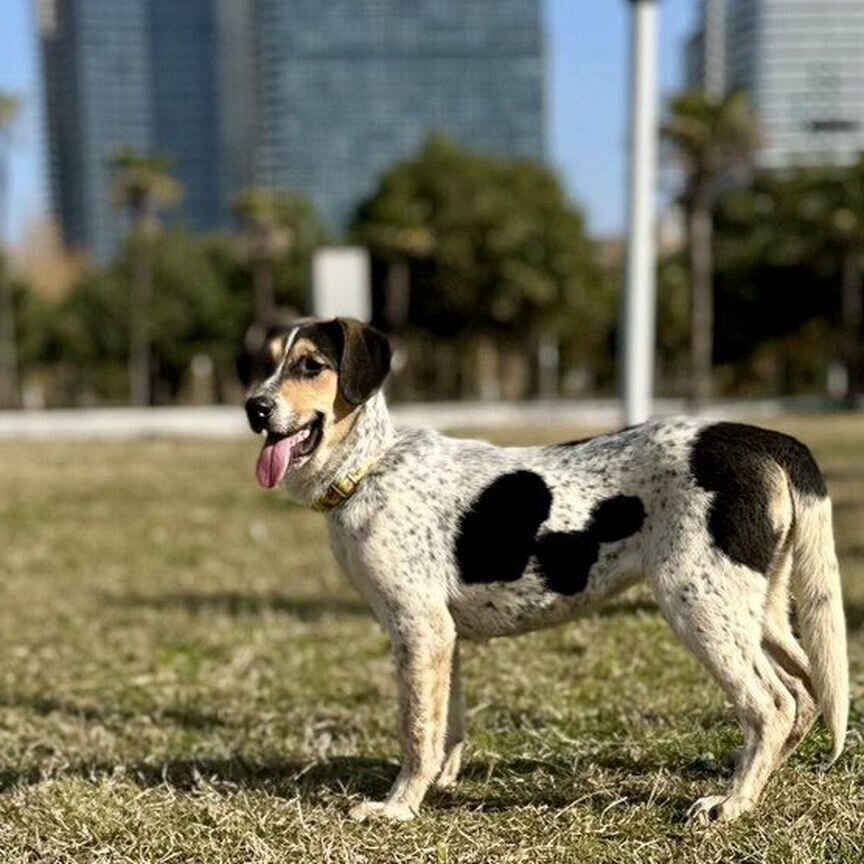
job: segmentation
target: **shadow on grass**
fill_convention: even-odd
[[[157,721],[166,721],[171,724],[188,730],[203,731],[227,725],[216,713],[203,711],[191,706],[155,709],[151,711],[113,708],[100,708],[95,706],[52,697],[29,694],[7,695],[0,697],[0,708],[23,709],[41,716],[61,714],[67,717],[100,724],[107,727],[124,723],[132,719],[139,718],[143,715],[148,715]]]
[[[368,608],[359,598],[310,596],[289,596],[277,594],[246,594],[239,592],[200,593],[188,592],[179,592],[153,596],[132,594],[109,596],[108,602],[119,605],[160,610],[180,610],[192,615],[204,615],[217,614],[233,616],[260,614],[266,612],[286,614],[306,622],[316,621],[327,616],[369,616]]]
[[[332,596],[293,596],[274,594],[247,594],[229,591],[212,593],[181,592],[156,595],[135,594],[109,595],[105,600],[114,605],[162,610],[182,610],[192,615],[219,614],[234,616],[260,614],[266,612],[275,612],[289,615],[305,622],[313,622],[327,616],[372,616],[369,608],[360,598]],[[585,617],[596,617],[605,618],[644,613],[654,613],[658,611],[656,604],[649,600],[623,600],[585,610]]]
[[[122,764],[87,761],[48,773],[34,768],[21,771],[0,770],[0,792],[53,779],[75,777],[94,782],[108,778],[130,782],[142,788],[164,787],[180,793],[206,788],[229,792],[235,789],[260,791],[288,799],[298,797],[309,805],[325,805],[343,798],[347,808],[349,795],[379,800],[385,796],[399,770],[394,762],[372,757],[341,756],[317,762],[282,760],[256,762],[238,758],[226,760],[178,760],[161,763]],[[603,810],[609,803],[608,788],[582,798],[580,790],[596,788],[596,768],[615,773],[615,795],[634,805],[654,799],[645,784],[645,776],[665,769],[689,779],[716,776],[718,771],[706,771],[704,766],[628,760],[624,757],[599,756],[578,767],[564,760],[506,759],[492,762],[468,760],[459,785],[445,791],[431,790],[427,800],[427,810],[468,809],[485,812],[499,812],[521,807],[539,806],[563,810],[581,798],[584,806]],[[661,802],[677,811],[691,803],[683,798],[673,797]]]

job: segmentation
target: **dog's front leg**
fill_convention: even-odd
[[[458,778],[461,766],[465,735],[465,712],[464,695],[462,686],[458,644],[454,647],[451,671],[447,726],[443,767],[436,781],[437,788],[445,789],[455,784]]]
[[[393,645],[399,695],[399,722],[403,753],[403,766],[386,799],[380,802],[366,801],[353,808],[350,815],[360,821],[372,817],[408,820],[415,815],[429,787],[441,770],[447,726],[451,671],[455,646],[455,634],[453,624],[448,615],[442,615],[433,623],[426,618],[421,632],[394,632]]]

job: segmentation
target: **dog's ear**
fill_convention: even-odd
[[[340,391],[348,403],[354,406],[358,406],[367,400],[383,383],[390,370],[391,362],[391,348],[387,337],[375,328],[352,318],[337,318],[334,322],[341,332],[341,347],[338,370]]]

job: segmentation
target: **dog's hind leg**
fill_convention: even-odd
[[[446,736],[451,672],[456,641],[454,625],[445,607],[439,614],[424,608],[418,616],[409,610],[393,616],[396,620],[391,630],[398,685],[400,729],[403,753],[402,768],[385,801],[365,801],[351,809],[350,816],[360,821],[373,817],[407,820],[415,815],[429,787],[441,770]],[[415,626],[418,620],[422,621],[422,626]]]
[[[456,781],[460,772],[465,735],[465,713],[464,696],[461,679],[459,649],[457,644],[454,649],[451,669],[446,738],[444,763],[435,785],[440,789],[445,789],[453,785]]]
[[[764,577],[743,567],[714,560],[700,565],[702,578],[684,579],[672,574],[653,580],[660,607],[673,629],[716,679],[732,703],[744,732],[744,742],[729,794],[698,799],[688,813],[694,821],[731,820],[753,808],[770,774],[781,761],[785,743],[792,732],[796,713],[795,699],[778,675],[773,662],[762,648],[761,639],[765,596]]]
[[[772,662],[777,675],[795,699],[796,711],[794,724],[780,757],[785,760],[795,750],[812,726],[819,714],[811,678],[811,664],[803,648],[796,638],[792,630],[789,611],[789,580],[791,568],[791,554],[786,552],[770,577],[762,641],[762,645]]]

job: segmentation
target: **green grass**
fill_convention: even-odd
[[[696,831],[682,821],[689,802],[725,785],[738,732],[720,692],[672,636],[643,592],[574,625],[464,650],[470,733],[464,778],[451,793],[431,793],[420,817],[410,824],[353,824],[347,818],[348,803],[383,793],[396,772],[395,695],[386,640],[330,560],[322,518],[258,490],[253,479],[257,442],[3,443],[0,453],[0,561],[0,862],[585,862],[864,861],[864,457],[864,419],[827,418],[786,424],[814,447],[830,479],[847,594],[853,685],[852,729],[848,752],[830,774],[818,771],[827,741],[821,728],[774,778],[757,813],[733,825]],[[556,430],[549,438],[573,436],[576,430]],[[505,440],[538,440],[524,432]]]

